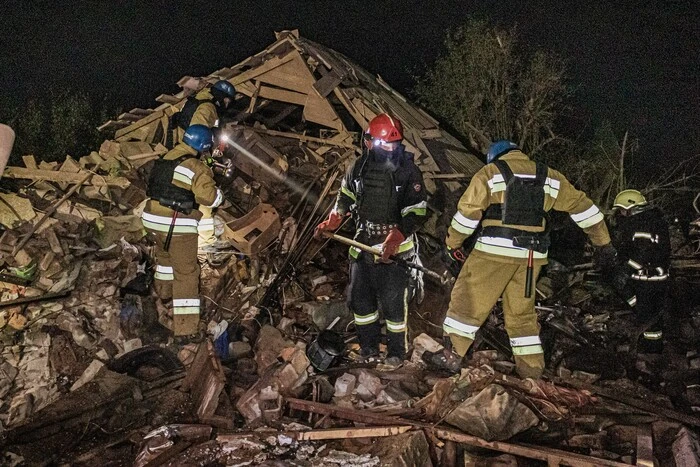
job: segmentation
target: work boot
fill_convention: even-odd
[[[381,361],[380,355],[378,350],[374,349],[369,350],[367,349],[361,349],[359,353],[359,363],[377,363]]]
[[[448,371],[452,373],[457,373],[460,371],[462,362],[462,357],[450,350],[445,348],[436,352],[426,351],[422,354],[422,360],[427,364],[429,368]]]

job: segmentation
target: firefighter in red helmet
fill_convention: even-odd
[[[343,217],[352,212],[356,221],[355,240],[382,250],[381,258],[352,247],[349,252],[351,262],[348,304],[353,313],[361,349],[360,354],[367,362],[380,358],[379,349],[381,334],[379,308],[383,312],[387,333],[387,352],[385,363],[391,366],[400,366],[407,351],[407,316],[410,272],[389,259],[393,256],[409,259],[416,255],[416,239],[414,233],[425,223],[427,211],[426,195],[421,172],[414,163],[412,154],[406,151],[402,143],[403,129],[400,121],[386,114],[380,114],[371,120],[364,135],[365,153],[351,165],[344,178],[334,206],[327,219],[316,227],[317,238],[325,231],[333,231],[340,227]]]

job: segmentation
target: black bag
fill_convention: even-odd
[[[504,225],[541,226],[545,218],[544,203],[545,196],[544,187],[548,169],[546,165],[536,162],[536,174],[534,178],[516,177],[506,162],[499,160],[493,161],[503,176],[506,184],[506,190],[501,212],[501,219]]]

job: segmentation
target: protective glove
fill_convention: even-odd
[[[607,244],[597,248],[594,254],[593,262],[595,267],[602,270],[610,270],[614,268],[617,264],[617,251],[611,243]]]
[[[454,249],[450,248],[449,246],[445,246],[443,252],[445,259],[445,263],[448,269],[453,276],[457,277],[463,265],[466,260],[466,253],[462,247]]]
[[[381,257],[383,261],[388,261],[390,257],[394,255],[397,251],[400,244],[405,240],[405,236],[396,228],[392,228],[387,235],[382,245],[382,255]]]
[[[340,226],[342,222],[342,217],[339,213],[335,211],[331,211],[327,219],[319,224],[315,229],[314,234],[314,238],[318,240],[322,238],[323,232],[328,231],[333,231],[337,230]]]

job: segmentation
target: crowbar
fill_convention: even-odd
[[[438,281],[443,285],[446,284],[451,284],[455,281],[453,277],[448,277],[447,270],[443,276],[429,269],[415,263],[404,260],[393,255],[389,259],[404,267],[411,268],[418,270]],[[372,247],[349,238],[338,235],[324,230],[323,235],[339,242],[359,249],[365,252],[377,256],[383,255],[380,249]]]

